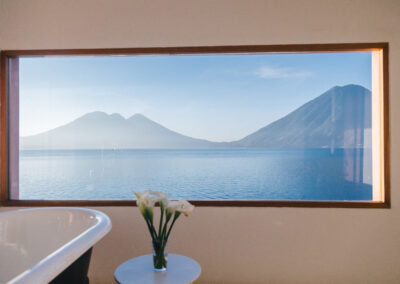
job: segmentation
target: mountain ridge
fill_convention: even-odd
[[[336,86],[331,88],[319,96],[309,101],[283,117],[271,123],[251,134],[237,141],[232,142],[234,146],[241,147],[274,147],[278,145],[283,148],[333,148],[353,148],[360,144],[361,137],[363,133],[356,133],[360,129],[371,128],[371,92],[367,89],[361,86],[353,84],[342,86]]]
[[[21,149],[113,149],[117,148],[124,149],[165,148],[169,149],[184,148],[324,148],[332,147],[341,148],[357,148],[364,144],[364,131],[358,130],[371,128],[371,91],[359,85],[350,84],[343,86],[334,86],[319,96],[307,102],[281,118],[236,141],[228,142],[215,142],[189,137],[169,129],[139,113],[126,118],[118,113],[113,113],[109,115],[105,112],[97,111],[85,114],[69,123],[39,134],[20,138]]]

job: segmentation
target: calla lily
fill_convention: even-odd
[[[166,210],[171,211],[169,212],[174,212],[179,208],[181,203],[180,204],[180,200],[167,200],[166,206]]]
[[[157,200],[156,198],[150,198],[149,195],[154,193],[149,190],[144,191],[146,192],[141,193],[135,192],[135,194],[137,198],[137,204],[141,213],[144,217],[149,219],[149,221],[153,222],[153,216],[154,214],[153,209]]]
[[[167,220],[169,220],[170,219],[172,215],[174,215],[180,205],[179,201],[177,200],[165,200],[165,208]]]
[[[194,206],[185,200],[167,200],[168,195],[162,192],[158,192],[147,190],[142,193],[135,192],[138,207],[146,222],[152,239],[155,254],[153,258],[155,268],[166,266],[166,259],[164,259],[164,249],[169,238],[172,229],[176,221],[182,213],[187,216],[194,210]],[[160,216],[158,230],[157,232],[153,223],[153,216],[154,214],[153,209],[157,202],[160,206]],[[163,217],[165,213],[165,219]],[[170,221],[172,217],[172,221]]]
[[[148,190],[142,193],[136,192],[135,193],[135,194],[137,198],[137,205],[139,206],[143,206],[153,208],[156,203],[161,201],[161,200],[165,199],[167,195],[161,192],[156,192]]]
[[[155,200],[154,202],[151,198],[149,198],[150,191],[146,191],[142,193],[135,192],[135,194],[137,198],[137,204],[141,210],[142,211],[141,207],[142,208],[147,207],[153,208],[155,204]]]
[[[179,204],[176,210],[182,213],[186,216],[190,216],[188,215],[193,211],[194,207],[194,206],[187,201],[185,200],[179,200],[178,202]]]
[[[160,201],[165,200],[168,195],[169,194],[166,194],[162,192],[157,192],[149,190],[144,192],[147,192],[150,197],[148,198],[151,198],[155,203],[158,202],[162,202]]]

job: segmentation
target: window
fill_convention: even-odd
[[[383,207],[389,207],[387,44],[353,44],[156,48],[87,50],[2,51],[1,144],[1,182],[2,202],[7,205],[77,204],[100,205],[132,205],[133,192],[149,189],[166,191],[174,198],[186,198],[198,205]]]

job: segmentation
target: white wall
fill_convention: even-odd
[[[219,0],[80,0],[0,0],[0,49],[92,48],[206,45],[273,44],[369,42],[387,41],[390,45],[390,98],[392,193],[392,209],[238,208],[198,208],[190,218],[181,220],[174,231],[171,241],[170,251],[191,256],[201,263],[203,270],[199,283],[400,283],[400,195],[398,191],[400,184],[400,152],[396,146],[400,144],[400,114],[396,109],[400,106],[400,83],[397,79],[400,75],[400,1],[368,0],[308,0],[259,1]],[[95,247],[90,273],[92,283],[113,283],[113,272],[118,265],[127,259],[151,251],[146,229],[136,208],[98,208],[110,215],[114,226],[112,232]]]

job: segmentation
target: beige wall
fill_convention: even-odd
[[[253,44],[370,42],[386,41],[390,42],[390,117],[391,127],[392,209],[312,209],[290,208],[198,208],[189,219],[182,219],[173,233],[170,246],[170,251],[191,256],[201,263],[203,270],[199,283],[400,283],[400,195],[397,191],[400,185],[400,153],[396,146],[400,144],[400,112],[396,111],[400,106],[400,83],[397,79],[400,75],[400,1],[366,0],[305,1],[207,0],[80,0],[0,0],[0,49],[90,48],[115,47]],[[149,238],[136,208],[98,208],[110,216],[113,222],[113,231],[95,247],[90,273],[93,283],[112,283],[113,271],[124,260],[150,251]]]

